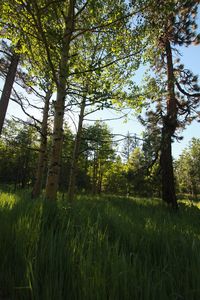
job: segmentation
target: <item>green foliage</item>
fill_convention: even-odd
[[[153,190],[152,187],[149,191],[148,184],[148,179],[146,170],[145,165],[145,161],[144,152],[138,147],[136,147],[131,154],[128,162],[127,163],[127,179],[129,187],[129,194],[134,195],[144,195],[149,193]]]
[[[189,147],[186,148],[183,152],[179,158],[175,163],[175,170],[179,192],[181,193],[185,193],[192,194],[195,198],[200,192],[200,139],[193,138],[190,143]]]
[[[56,203],[49,203],[39,200],[31,201],[27,193],[15,195],[0,193],[0,287],[1,297],[13,299],[61,300],[66,299],[132,299],[157,300],[200,299],[200,293],[200,268],[199,211],[199,207],[181,204],[181,211],[175,214],[155,200],[142,200],[113,197],[96,198],[82,197],[71,207],[61,200]]]
[[[121,158],[118,156],[115,160],[108,163],[104,175],[102,184],[103,186],[103,192],[106,193],[118,195],[126,195],[127,191],[127,179],[126,177],[127,169],[125,164],[123,164]]]
[[[4,129],[2,134],[2,138],[0,141],[0,179],[1,183],[15,184],[15,187],[24,187],[31,184],[33,180],[35,171],[35,167],[37,159],[37,152],[33,150],[37,148],[37,133],[34,128],[29,125],[19,125],[18,122],[12,121],[8,121],[7,125]]]
[[[94,124],[89,126],[84,129],[83,136],[83,142],[87,145],[85,149],[87,153],[88,157],[88,167],[87,171],[90,178],[90,185],[94,194],[102,192],[102,184],[104,175],[106,171],[109,167],[110,161],[114,160],[115,152],[113,147],[113,143],[111,133],[108,127],[105,123],[98,121],[97,120]]]
[[[72,156],[74,142],[74,138],[71,129],[67,126],[69,125],[65,124],[64,131],[63,147],[61,165],[61,170],[59,183],[59,187],[61,191],[65,190],[66,191],[68,186],[69,180],[69,173]]]

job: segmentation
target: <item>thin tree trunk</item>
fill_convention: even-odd
[[[93,169],[93,173],[92,184],[92,194],[94,194],[94,196],[97,192],[97,179],[98,165],[98,161],[97,161],[98,159],[94,153]]]
[[[10,64],[6,78],[2,93],[0,101],[0,137],[1,135],[3,126],[7,110],[11,93],[13,86],[17,70],[18,62],[19,64],[19,54],[18,54],[14,52],[12,56]]]
[[[101,162],[99,162],[99,170],[98,174],[99,172],[98,177],[98,194],[101,194],[102,190],[102,186],[103,172],[101,169]]]
[[[68,71],[68,61],[69,57],[70,43],[72,35],[74,28],[75,17],[74,16],[75,4],[75,0],[70,0],[69,5],[68,14],[66,18],[66,26],[65,31],[63,37],[63,45],[60,64],[59,75],[57,86],[57,96],[55,104],[55,111],[54,122],[53,137],[52,148],[49,167],[48,171],[46,187],[46,198],[50,200],[56,200],[56,198],[58,187],[59,178],[61,163],[61,159],[63,140],[63,132],[64,112],[65,104],[66,90]]]
[[[45,98],[45,102],[44,106],[43,115],[42,125],[41,132],[41,138],[39,154],[37,169],[36,174],[36,179],[32,192],[32,198],[37,198],[40,194],[42,187],[42,183],[45,169],[47,161],[47,135],[48,121],[49,109],[50,99],[52,95],[52,91],[50,89],[46,94]]]
[[[166,46],[165,51],[166,49],[167,63],[167,79],[168,85],[167,108],[167,114],[164,119],[162,132],[161,149],[160,163],[162,175],[162,199],[169,204],[175,209],[177,209],[177,201],[175,189],[175,185],[173,165],[172,152],[172,137],[176,129],[177,125],[177,110],[175,93],[174,88],[174,83],[173,64],[171,46],[169,41],[167,38],[166,42]]]
[[[197,186],[195,182],[195,179],[192,183],[192,194],[193,198],[197,200],[198,197],[196,196],[198,195],[197,190]]]
[[[71,203],[74,199],[75,191],[76,180],[77,172],[77,166],[79,154],[81,140],[82,134],[83,123],[84,115],[86,104],[86,98],[84,97],[81,103],[81,108],[79,118],[78,128],[74,146],[72,160],[70,174],[69,182],[68,193],[69,201],[71,201]]]

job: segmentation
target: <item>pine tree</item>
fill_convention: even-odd
[[[192,100],[192,106],[197,106],[197,102],[199,101],[199,94],[184,93],[186,92],[181,87],[177,78],[180,77],[180,66],[176,70],[173,55],[174,47],[178,45],[189,45],[192,43],[198,43],[199,37],[196,33],[196,23],[195,21],[198,5],[197,1],[191,1],[187,0],[183,1],[159,1],[155,2],[152,1],[147,12],[143,14],[148,26],[146,30],[148,38],[151,39],[151,48],[148,49],[149,60],[154,68],[155,72],[166,84],[162,85],[163,91],[161,98],[162,98],[162,102],[158,99],[161,104],[160,111],[162,118],[162,126],[160,156],[160,164],[162,176],[162,199],[169,204],[175,209],[178,208],[175,190],[174,176],[172,156],[172,140],[175,135],[177,128],[180,126],[179,117],[183,115],[184,109],[186,114],[190,111],[186,108],[190,105]],[[186,104],[184,101],[180,102],[180,94],[188,97]],[[185,83],[189,84],[190,79],[188,77]]]

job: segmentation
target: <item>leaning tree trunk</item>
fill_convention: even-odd
[[[84,114],[86,103],[86,97],[83,97],[83,99],[81,103],[81,108],[79,118],[78,128],[74,146],[72,160],[70,174],[68,190],[68,193],[69,201],[73,202],[72,201],[74,200],[75,190],[76,181],[77,171],[77,166],[79,154],[80,146],[81,141],[83,124]]]
[[[75,19],[74,15],[75,5],[75,0],[69,0],[69,7],[68,14],[66,18],[66,26],[65,31],[63,37],[63,46],[61,56],[60,66],[59,71],[59,76],[57,84],[57,97],[55,103],[55,111],[54,122],[53,137],[52,148],[49,167],[48,172],[46,186],[46,198],[50,200],[56,200],[56,198],[58,187],[59,179],[61,164],[61,159],[63,140],[63,130],[64,114],[65,104],[66,90],[68,71],[68,64],[70,45],[72,35],[74,28],[74,23]]]
[[[12,56],[10,64],[6,78],[2,93],[0,101],[0,135],[1,135],[4,122],[7,110],[10,97],[16,74],[19,61],[19,54],[18,54],[14,52]]]
[[[46,94],[45,98],[45,102],[44,106],[42,123],[41,134],[41,140],[40,145],[38,162],[36,174],[36,179],[32,192],[32,198],[37,198],[40,194],[42,188],[42,184],[44,173],[45,168],[47,163],[47,135],[48,121],[49,109],[50,99],[52,95],[52,91],[50,89]]]
[[[162,133],[161,146],[161,151],[160,162],[162,178],[162,199],[169,204],[175,209],[177,209],[177,201],[175,189],[175,185],[173,165],[172,152],[172,138],[177,126],[177,109],[175,93],[174,86],[174,81],[173,64],[171,46],[168,38],[166,41],[165,48],[167,60],[167,85],[168,83],[167,89],[168,93],[167,100],[167,114],[164,118]]]

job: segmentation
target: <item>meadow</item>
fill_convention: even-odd
[[[121,300],[135,299],[148,300],[200,300],[200,216],[199,203],[192,204],[186,200],[179,203],[181,209],[176,213],[171,211],[157,199],[141,199],[112,196],[95,197],[91,196],[79,196],[71,207],[66,200],[60,198],[57,202],[46,202],[42,198],[32,201],[28,192],[14,193],[1,192],[0,197],[0,299],[8,300],[12,299],[57,300],[73,299],[82,300],[102,300],[106,299]]]

